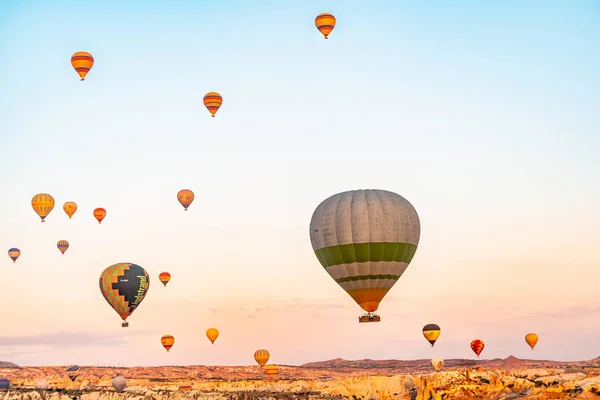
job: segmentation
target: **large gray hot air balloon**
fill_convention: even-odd
[[[368,314],[359,317],[359,322],[379,322],[381,317],[374,314],[383,298],[404,272],[415,254],[420,236],[420,223],[418,215],[411,203],[401,196],[390,191],[369,189],[348,191],[336,194],[326,199],[315,209],[310,224],[310,237],[312,246],[318,259],[327,272]]]
[[[124,376],[119,375],[112,380],[112,385],[114,389],[118,392],[121,392],[126,388],[127,384],[126,378],[122,377]]]

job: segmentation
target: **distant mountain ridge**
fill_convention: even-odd
[[[0,361],[0,368],[19,368],[21,367],[15,364],[10,362]]]

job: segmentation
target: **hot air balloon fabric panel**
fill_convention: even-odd
[[[60,240],[57,242],[57,246],[58,248],[64,256],[65,251],[69,248],[69,242],[65,240]]]
[[[373,312],[377,310],[381,300],[402,275],[415,254],[420,236],[420,221],[415,209],[406,199],[395,193],[382,190],[358,190],[340,193],[332,196],[321,203],[314,212],[310,225],[310,235],[313,248],[317,257],[329,275],[367,312]]]
[[[260,349],[255,352],[254,357],[256,362],[262,367],[267,363],[270,357],[270,353],[266,350],[264,349]]]
[[[8,255],[15,263],[17,259],[18,259],[21,253],[19,249],[17,248],[10,248],[8,251]]]
[[[141,267],[135,264],[129,263],[119,263],[107,268],[102,274],[100,280],[100,288],[103,295],[107,301],[124,320],[134,311],[144,298],[149,287],[149,277],[146,271]]]
[[[212,115],[212,117],[214,117],[216,113],[221,106],[223,102],[222,96],[218,93],[214,92],[209,92],[204,96],[203,101],[205,106],[209,111]]]
[[[80,77],[83,82],[87,74],[91,69],[94,63],[94,59],[92,55],[88,52],[80,51],[73,54],[71,58],[71,63],[73,67],[76,71]]]
[[[332,14],[328,13],[321,13],[316,17],[315,21],[315,25],[324,36],[326,40],[329,35],[334,28],[336,24],[336,19]]]
[[[36,212],[43,222],[50,212],[52,211],[55,204],[54,198],[49,194],[41,193],[36,195],[32,198],[31,205],[35,212]]]

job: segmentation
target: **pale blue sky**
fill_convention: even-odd
[[[0,248],[19,247],[23,253],[15,265],[6,255],[1,263],[0,299],[6,307],[0,333],[0,359],[23,364],[252,364],[254,349],[269,348],[273,362],[292,364],[330,358],[386,358],[473,357],[468,343],[477,337],[487,342],[482,358],[513,355],[551,359],[588,359],[600,355],[600,309],[597,302],[600,185],[600,4],[595,1],[377,1],[127,1],[56,1],[46,5],[32,1],[3,1],[0,5],[0,222]],[[412,264],[381,304],[382,324],[357,324],[360,307],[323,271],[311,248],[307,227],[314,208],[332,193],[358,188],[380,188],[400,193],[414,205],[421,218],[422,238]],[[127,260],[147,268],[152,282],[147,298],[131,317],[128,331],[101,296],[97,280],[104,267]],[[42,225],[29,203],[40,192],[52,193],[58,205]],[[74,51],[91,51],[96,62],[83,83],[69,63]],[[339,22],[327,41],[314,26],[314,17],[321,12],[332,12]],[[209,90],[221,93],[225,102],[213,119],[201,100]],[[422,326],[433,321],[442,327],[442,336],[433,350],[421,335]],[[197,197],[186,214],[175,198],[181,188],[193,189]],[[522,339],[529,330],[540,333],[540,341],[533,354]],[[168,355],[159,344],[163,333],[173,333],[177,341]],[[213,347],[203,334],[213,324],[223,332]],[[107,218],[99,226],[91,214],[95,206],[107,208]],[[71,221],[61,209],[69,199],[80,207]],[[164,289],[156,277],[166,269],[174,278]],[[63,257],[55,246],[60,238],[72,245]]]

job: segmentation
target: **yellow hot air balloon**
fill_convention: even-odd
[[[216,339],[217,339],[219,335],[219,331],[215,328],[209,328],[206,332],[207,339],[208,338],[211,342],[213,345]]]
[[[423,327],[423,334],[426,339],[426,340],[430,342],[432,347],[434,347],[435,342],[436,342],[440,335],[441,331],[439,326],[435,324],[428,324]]]
[[[31,203],[32,207],[41,219],[41,222],[45,222],[45,219],[54,207],[55,203],[54,198],[49,194],[45,193],[41,193],[36,195],[32,198]]]
[[[527,343],[531,348],[533,350],[539,339],[537,334],[533,333],[529,333],[525,336],[525,340]]]
[[[315,24],[319,31],[323,34],[325,39],[328,39],[328,36],[334,28],[336,24],[336,18],[332,14],[328,13],[322,13],[317,16],[315,20]]]
[[[223,102],[222,96],[219,93],[215,92],[209,92],[204,96],[203,101],[204,104],[211,114],[211,115],[214,119],[216,113],[221,106]]]
[[[444,364],[444,360],[440,358],[435,358],[431,360],[432,365],[435,370],[438,371],[442,368]]]
[[[266,366],[265,367],[265,371],[267,375],[271,378],[273,378],[277,373],[277,366],[273,365],[268,365]]]
[[[71,219],[74,214],[77,210],[77,204],[74,202],[70,201],[65,203],[64,202],[63,209],[70,219]]]
[[[92,55],[88,52],[80,51],[73,54],[71,58],[71,63],[73,67],[81,78],[81,81],[84,81],[86,76],[91,69],[94,63],[94,59]]]
[[[161,337],[161,343],[168,353],[170,349],[173,346],[174,342],[174,338],[172,335],[168,334],[165,335]]]
[[[58,248],[61,252],[64,256],[64,254],[69,247],[69,242],[65,240],[60,240],[57,242],[57,246]]]
[[[267,363],[270,357],[270,353],[267,350],[263,349],[258,349],[254,354],[255,361],[262,367]]]
[[[418,214],[410,202],[398,194],[389,191],[368,189],[348,191],[336,194],[323,201],[314,211],[310,224],[310,240],[316,256],[325,270],[355,301],[367,314],[359,317],[359,322],[379,322],[381,317],[372,314],[377,310],[382,299],[403,274],[411,261],[416,251],[420,236],[420,224]]]
[[[184,208],[185,211],[187,211],[189,206],[190,206],[193,201],[195,197],[193,191],[192,191],[188,189],[183,189],[178,192],[177,197],[177,198],[180,203]]]

